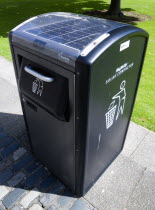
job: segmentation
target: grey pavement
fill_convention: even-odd
[[[155,210],[155,133],[148,130],[143,127],[131,122],[126,139],[126,143],[122,152],[84,197],[78,199],[55,177],[50,174],[44,167],[31,153],[27,136],[18,94],[12,63],[0,57],[0,127],[0,209],[7,209],[18,210],[22,209],[39,210],[44,209],[55,210],[59,209],[84,210],[96,209],[103,210]]]

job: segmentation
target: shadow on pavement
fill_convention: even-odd
[[[44,193],[48,193],[58,195],[65,195],[69,197],[74,197],[74,195],[53,175],[40,163],[40,161],[35,158],[30,149],[30,144],[27,136],[25,127],[22,115],[17,115],[5,113],[0,113],[0,122],[4,118],[3,126],[1,123],[0,132],[0,185],[2,185],[19,189],[23,189],[23,193],[28,190],[28,191],[32,190],[38,191]],[[8,133],[12,133],[11,137]]]
[[[25,142],[26,140],[25,144],[23,139],[22,141],[23,136],[26,136],[26,132],[25,123],[23,117],[23,115],[8,113],[4,113],[0,112],[0,126],[2,130],[3,128],[3,130],[8,136],[12,136],[20,140],[21,139],[23,144],[27,146],[29,145],[27,144],[29,144],[27,139],[25,137]],[[11,111],[10,109],[9,111]]]

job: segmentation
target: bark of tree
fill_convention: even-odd
[[[123,14],[121,10],[121,0],[111,0],[111,2],[108,12],[106,13],[110,16],[120,17],[124,15]]]

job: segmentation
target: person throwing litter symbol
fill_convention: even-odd
[[[118,101],[118,105],[117,109],[116,120],[117,120],[120,114],[123,114],[124,108],[126,97],[126,88],[125,90],[126,81],[125,80],[121,82],[120,86],[120,90],[116,95],[112,97],[113,100],[117,99]]]

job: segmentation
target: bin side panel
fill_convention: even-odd
[[[132,111],[138,85],[146,42],[145,37],[132,37],[131,39],[125,38],[115,43],[100,56],[93,65],[91,73],[90,98],[88,120],[87,146],[86,151],[86,161],[85,176],[84,187],[86,192],[89,188],[106,169],[122,150],[128,126]]]

